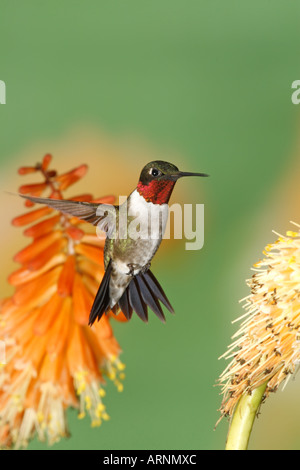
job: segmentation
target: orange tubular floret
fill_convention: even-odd
[[[18,170],[19,175],[24,175],[36,172],[37,170],[38,172],[38,168],[36,167],[20,167]]]
[[[31,363],[37,371],[45,352],[46,344],[46,336],[32,336],[29,342],[24,349],[22,353],[22,361],[27,362],[27,361]]]
[[[71,333],[68,346],[67,353],[67,358],[68,364],[70,371],[73,376],[79,371],[93,371],[96,377],[101,377],[98,369],[96,360],[94,355],[91,351],[87,340],[83,332],[83,328],[75,324]]]
[[[103,264],[103,252],[101,249],[87,245],[81,243],[75,246],[75,252],[82,255],[87,257],[89,259],[102,266]]]
[[[53,242],[57,240],[62,236],[62,232],[59,230],[54,231],[35,240],[29,245],[23,249],[14,256],[14,261],[23,264],[27,263],[36,256],[40,253],[48,248]]]
[[[71,329],[71,325],[72,317],[71,318],[72,299],[69,297],[65,297],[63,301],[62,307],[51,328],[46,335],[47,339],[47,350],[48,354],[56,356],[60,353],[67,343],[68,335]]]
[[[73,290],[73,313],[74,319],[78,324],[83,325],[87,325],[90,311],[93,303],[93,298],[91,294],[87,290],[81,279],[81,276],[78,274],[76,274],[74,279]]]
[[[92,329],[97,336],[99,343],[99,347],[101,347],[104,356],[109,357],[113,355],[117,356],[120,352],[120,347],[113,334],[108,318],[104,314],[100,321],[94,323]]]
[[[33,326],[33,333],[37,335],[42,335],[46,333],[49,329],[56,319],[57,315],[59,315],[62,309],[63,298],[55,293],[46,304],[43,305],[40,310],[40,313],[36,319]]]
[[[46,234],[50,232],[60,220],[61,215],[56,215],[56,216],[49,218],[38,223],[28,228],[24,231],[24,235],[27,236],[35,238],[39,237]]]
[[[46,353],[43,359],[40,370],[39,375],[39,380],[42,382],[53,382],[51,383],[56,384],[58,383],[62,365],[61,357],[60,356],[56,356],[50,355]]]
[[[100,320],[99,322],[95,322],[94,324],[95,326],[94,330],[96,330],[98,339],[100,338],[103,339],[108,339],[113,337],[113,331],[110,323],[106,315],[103,315]]]
[[[13,286],[17,286],[36,278],[56,266],[64,263],[66,259],[66,254],[62,253],[57,254],[39,269],[34,271],[31,270],[27,267],[23,267],[12,273],[8,278],[8,282]]]
[[[50,154],[46,154],[44,157],[42,162],[42,166],[41,166],[44,171],[47,170],[52,159],[52,155]]]
[[[86,174],[88,167],[88,166],[84,164],[64,174],[57,176],[57,181],[60,182],[60,191],[64,190],[76,182],[80,179]]]
[[[67,242],[66,238],[61,238],[52,244],[43,252],[38,254],[35,258],[31,259],[27,264],[26,262],[26,266],[29,270],[34,271],[38,269],[41,269],[44,265],[49,263],[54,256],[65,248],[67,244]]]
[[[43,296],[51,286],[57,283],[58,278],[62,270],[62,266],[59,266],[44,274],[38,278],[31,281],[17,288],[13,296],[13,300],[16,305],[24,305]]]
[[[76,395],[74,389],[74,383],[69,370],[66,357],[66,354],[60,356],[61,364],[61,369],[58,381],[59,381],[62,391],[62,395],[64,399],[66,406],[72,406],[78,409],[78,403]]]
[[[106,238],[104,235],[103,238],[99,238],[96,234],[84,234],[84,235],[81,240],[81,242],[86,244],[95,246],[103,248],[105,243]]]
[[[81,277],[84,284],[89,292],[92,296],[94,299],[96,295],[99,287],[100,282],[99,282],[96,280],[95,280],[94,276],[83,274]]]
[[[24,205],[27,207],[33,207],[34,205],[35,204],[31,201],[27,199],[27,201],[26,199]]]
[[[112,311],[109,313],[109,317],[111,317],[115,319],[116,321],[121,322],[127,322],[128,320],[125,316],[123,312],[122,311],[116,315],[116,313],[115,315]]]
[[[53,209],[47,207],[43,207],[38,209],[37,209],[14,218],[12,221],[12,225],[17,226],[23,226],[33,222],[46,215],[50,214],[53,210]]]
[[[78,266],[80,270],[80,271],[94,278],[96,281],[100,283],[104,274],[104,266],[100,266],[89,260],[85,258],[83,258],[78,262]]]
[[[57,290],[58,295],[62,297],[65,297],[70,296],[72,292],[75,273],[76,265],[76,261],[74,255],[69,255],[64,265],[58,281]]]
[[[44,183],[40,183],[34,184],[23,185],[19,188],[19,192],[22,194],[29,194],[38,196],[47,188],[47,184],[45,181]]]
[[[109,204],[113,204],[115,201],[115,196],[111,195],[109,195],[96,199],[94,199],[90,202],[98,203]]]
[[[69,199],[71,200],[85,202],[91,202],[93,198],[91,194],[80,194],[82,195],[78,195],[71,198]]]
[[[79,228],[78,227],[70,226],[71,227],[67,227],[66,232],[72,239],[77,240],[81,240],[85,232]]]

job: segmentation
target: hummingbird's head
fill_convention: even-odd
[[[198,173],[182,172],[174,165],[168,162],[162,161],[152,161],[144,167],[141,173],[137,187],[138,192],[149,202],[157,204],[163,204],[168,203],[175,184],[178,179],[184,176],[199,176],[206,177],[209,175],[202,173]]]

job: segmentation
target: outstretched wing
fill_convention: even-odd
[[[68,200],[63,200],[47,198],[42,198],[20,194],[20,196],[33,202],[46,205],[65,214],[72,215],[99,227],[99,229],[107,232],[111,231],[113,222],[115,220],[116,206],[108,204],[93,203],[87,202]]]

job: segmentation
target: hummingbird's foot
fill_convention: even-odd
[[[145,273],[150,267],[151,263],[147,263],[146,265],[142,266],[138,264],[130,263],[126,265],[129,269],[129,273],[125,273],[130,276],[134,276],[140,273],[140,272]]]
[[[151,265],[150,261],[149,263],[148,263],[144,266],[142,267],[141,272],[142,273],[144,273],[150,269]]]
[[[135,275],[135,271],[140,271],[141,267],[140,265],[132,263],[128,263],[130,264],[127,264],[128,269],[129,267],[129,272],[125,274],[127,274],[129,276],[133,276]]]

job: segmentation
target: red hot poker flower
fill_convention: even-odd
[[[79,419],[89,413],[92,426],[97,426],[109,418],[102,400],[105,394],[104,377],[110,378],[121,392],[124,364],[119,360],[120,348],[113,334],[109,317],[105,316],[91,328],[87,323],[96,289],[104,273],[103,258],[104,239],[100,240],[95,233],[88,232],[88,224],[75,218],[60,214],[46,207],[31,210],[13,219],[13,226],[25,228],[24,235],[32,238],[32,242],[16,254],[14,260],[22,265],[7,278],[15,290],[12,297],[2,300],[0,306],[0,339],[5,343],[5,360],[0,366],[0,446],[5,447],[24,447],[35,434],[41,440],[47,440],[51,444],[68,435],[68,428],[66,420],[66,409],[71,406],[77,408]],[[21,194],[40,195],[48,190],[46,197],[63,199],[63,191],[86,174],[87,166],[83,165],[59,176],[56,171],[48,169],[51,162],[51,155],[47,154],[41,163],[33,167],[21,167],[18,174],[26,175],[36,172],[44,177],[41,183],[23,185],[20,189]],[[92,194],[76,195],[73,200],[94,201]],[[96,202],[114,203],[114,197],[107,196]],[[116,319],[124,322],[125,318],[121,312]],[[34,206],[27,200],[25,206]]]

